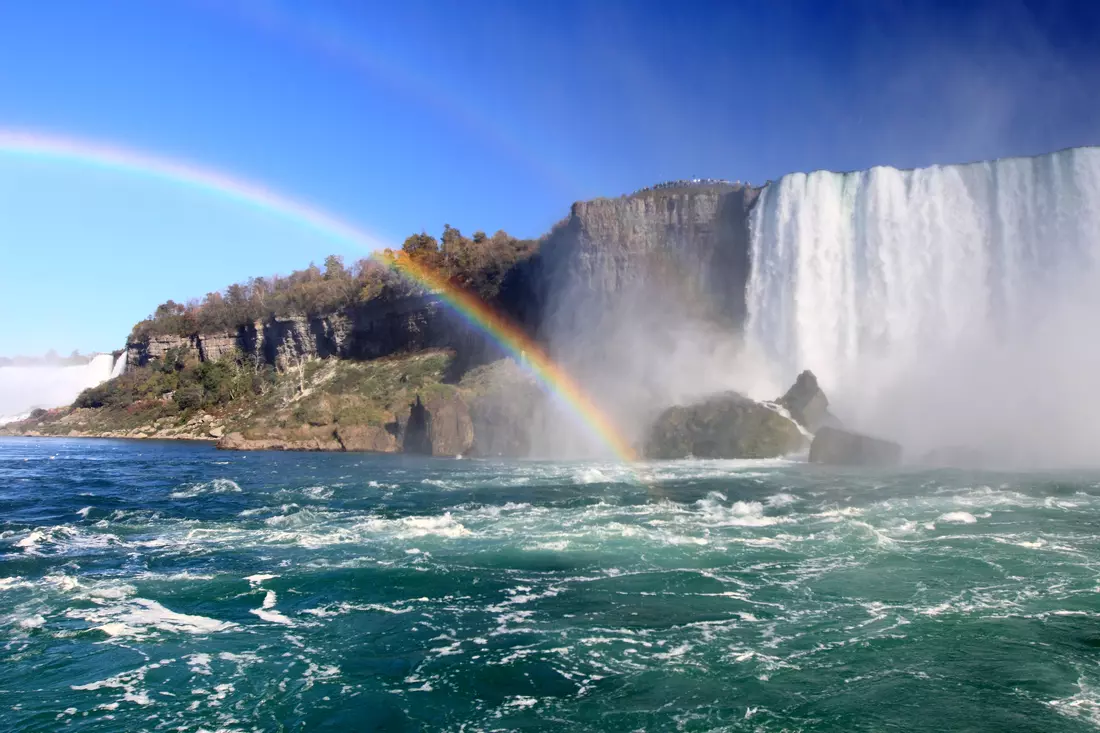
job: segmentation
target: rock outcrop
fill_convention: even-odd
[[[761,190],[738,183],[710,182],[685,184],[651,189],[612,199],[600,199],[574,203],[568,218],[559,223],[546,238],[538,254],[514,268],[502,285],[501,302],[513,317],[531,327],[546,325],[549,318],[566,319],[552,326],[567,329],[570,322],[589,318],[593,307],[613,301],[619,294],[639,288],[658,288],[681,303],[693,303],[710,315],[738,329],[745,315],[745,288],[749,272],[749,213]]]
[[[276,450],[299,451],[342,451],[343,447],[331,428],[305,427],[283,431],[282,435],[270,435],[260,438],[249,438],[238,432],[229,433],[216,443],[218,448],[232,450]]]
[[[839,427],[839,421],[828,412],[828,399],[819,386],[815,375],[807,369],[798,376],[795,383],[776,403],[788,410],[793,419],[811,432],[815,432],[823,426]]]
[[[287,370],[311,359],[332,357],[359,359],[371,359],[398,353],[472,345],[471,332],[461,321],[448,312],[437,296],[425,295],[382,301],[372,301],[347,310],[316,317],[295,316],[258,321],[233,331],[197,335],[192,337],[158,336],[127,344],[128,363],[137,367],[162,358],[172,349],[180,349],[205,361],[217,360],[233,353],[271,364],[280,370]]]
[[[347,452],[365,452],[388,453],[398,452],[400,448],[397,438],[393,431],[388,430],[383,427],[364,425],[355,425],[345,426],[341,425],[335,428],[334,435],[343,450]]]
[[[812,463],[871,466],[892,466],[900,463],[902,455],[902,447],[897,443],[867,436],[832,427],[822,427],[815,435],[810,448],[809,459]]]
[[[431,427],[431,416],[418,395],[415,402],[410,405],[410,412],[403,429],[402,444],[402,452],[420,455],[432,455],[433,451],[430,435]]]
[[[460,456],[468,453],[474,442],[474,430],[469,408],[461,397],[454,396],[446,398],[437,398],[429,401],[426,406],[430,418],[428,436],[432,456]]]
[[[774,410],[735,392],[728,392],[713,396],[695,405],[672,407],[662,412],[649,431],[644,450],[646,457],[657,459],[673,459],[693,456],[699,458],[769,458],[783,456],[804,448],[804,439],[797,425]]]

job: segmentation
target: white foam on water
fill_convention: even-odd
[[[1086,720],[1096,726],[1100,726],[1100,690],[1083,677],[1077,681],[1078,691],[1069,697],[1047,701],[1046,704],[1061,714],[1068,717]]]
[[[27,630],[44,627],[46,620],[41,614],[33,614],[33,615],[18,619],[15,623],[21,628]]]
[[[464,525],[454,519],[450,511],[440,516],[415,516],[392,519],[371,518],[358,525],[367,532],[391,534],[400,539],[418,538],[428,536],[451,538],[465,537],[473,534]]]
[[[75,691],[97,691],[103,689],[116,689],[122,691],[121,702],[128,702],[143,706],[153,705],[153,701],[145,690],[141,688],[147,673],[152,670],[174,663],[175,659],[166,659],[151,663],[130,671],[121,673],[93,682],[81,685],[70,685],[71,689]]]
[[[13,577],[0,578],[0,591],[5,590],[23,587],[30,587],[34,585],[19,576],[11,576]]]
[[[949,523],[968,524],[973,524],[977,523],[977,519],[974,515],[967,512],[958,511],[941,514],[936,521]]]
[[[232,493],[238,493],[242,492],[241,487],[235,482],[229,479],[222,478],[218,478],[211,481],[197,484],[188,485],[170,494],[170,498],[177,499],[193,498],[204,495]]]
[[[275,591],[267,590],[260,609],[251,609],[250,612],[265,621],[282,625],[293,626],[294,622],[289,618],[280,612],[274,609],[277,601],[277,597]]]
[[[573,478],[575,483],[584,485],[598,483],[606,483],[612,481],[607,475],[597,468],[593,467],[587,467],[575,473]]]
[[[211,654],[201,653],[197,653],[185,657],[190,671],[194,674],[208,676],[212,675],[211,665],[212,659]]]
[[[788,493],[781,493],[783,492],[770,496],[765,500],[768,507],[775,508],[787,507],[799,502],[799,498]]]
[[[243,579],[249,582],[252,587],[257,587],[265,581],[268,580],[278,578],[280,575],[272,574],[254,574]]]
[[[403,614],[415,610],[411,607],[401,607],[378,603],[356,604],[345,602],[340,602],[311,609],[306,609],[301,612],[321,618],[335,617],[359,611],[373,611],[391,614]]]
[[[120,538],[113,534],[90,531],[69,525],[58,525],[46,527],[38,527],[16,542],[15,546],[21,548],[26,555],[80,555],[100,552],[114,545],[122,544]]]
[[[133,598],[122,603],[111,604],[103,603],[91,608],[71,608],[65,612],[66,617],[83,620],[92,625],[92,629],[99,631],[111,637],[123,637],[144,638],[162,632],[180,634],[204,635],[228,631],[237,628],[236,624],[202,616],[179,613],[171,610],[156,601],[143,598]]]
[[[315,486],[303,489],[302,493],[311,498],[321,500],[331,499],[334,494],[334,489],[329,487],[321,486]]]
[[[696,506],[702,511],[701,523],[716,526],[762,527],[782,523],[788,521],[786,517],[768,516],[764,514],[764,505],[759,502],[751,501],[737,501],[727,506],[721,502],[727,501],[725,495],[712,491],[706,498],[697,501]]]

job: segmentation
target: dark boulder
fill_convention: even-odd
[[[411,406],[407,419],[397,427],[402,434],[402,451],[410,454],[444,456],[462,455],[468,451],[474,440],[473,426],[467,404],[458,396],[432,398],[426,405],[418,394]]]
[[[810,448],[809,459],[811,463],[818,463],[844,465],[862,465],[890,466],[900,464],[903,449],[899,444],[831,427],[821,427],[816,434]]]
[[[432,455],[441,456],[459,456],[467,453],[474,442],[474,431],[468,406],[460,397],[453,396],[436,398],[429,401],[427,407],[430,418],[429,435]]]
[[[807,369],[798,376],[795,383],[777,403],[788,410],[794,420],[811,432],[815,432],[822,426],[839,427],[839,421],[828,412],[828,400],[818,383],[816,376]]]
[[[430,429],[431,416],[418,394],[416,400],[410,406],[410,413],[404,427],[404,433],[402,443],[402,452],[421,455],[432,455],[432,447],[429,433]]]
[[[774,410],[734,392],[728,392],[713,396],[695,405],[672,407],[661,413],[650,430],[645,443],[645,456],[657,459],[672,459],[693,456],[699,458],[769,458],[782,456],[804,448],[804,439],[796,424]]]

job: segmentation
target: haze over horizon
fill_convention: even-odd
[[[308,202],[397,244],[421,229],[437,235],[446,222],[466,232],[502,229],[521,237],[542,235],[577,199],[617,195],[669,179],[708,177],[763,182],[793,171],[862,169],[875,165],[907,167],[1041,153],[1100,142],[1100,103],[1090,91],[1100,64],[1100,9],[1088,3],[983,2],[962,10],[937,1],[892,8],[860,2],[763,7],[702,2],[671,8],[649,3],[555,4],[549,8],[501,3],[418,3],[365,9],[352,2],[305,8],[277,0],[225,4],[196,0],[152,4],[123,0],[110,7],[47,6],[0,1],[0,128],[111,143],[221,171]],[[0,316],[5,321],[1,355],[119,349],[132,324],[165,300],[196,297],[250,276],[286,272],[335,252],[355,259],[366,252],[222,197],[129,173],[0,152]]]

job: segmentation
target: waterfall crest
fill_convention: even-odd
[[[747,294],[746,338],[750,347],[765,355],[775,385],[787,384],[803,368],[813,369],[841,412],[866,429],[880,430],[922,447],[947,440],[974,443],[976,438],[1015,450],[1038,447],[1031,431],[1040,423],[1056,435],[1038,453],[1081,452],[1095,435],[1089,418],[1100,413],[1100,394],[1086,387],[1100,362],[1093,326],[1100,301],[1100,148],[1078,148],[1044,156],[903,171],[884,167],[844,174],[821,172],[788,175],[764,189],[751,215],[751,269]]]

